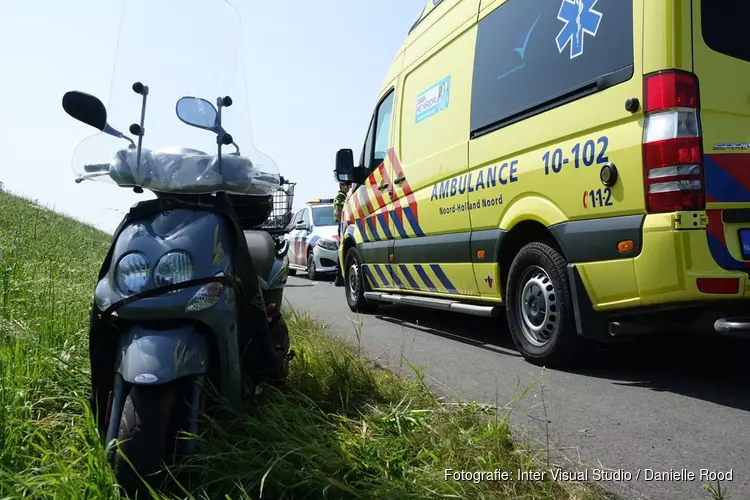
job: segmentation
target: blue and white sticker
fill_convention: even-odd
[[[416,107],[416,124],[430,117],[449,107],[451,77],[448,76],[432,86],[417,96]]]
[[[587,34],[595,38],[603,15],[600,11],[593,10],[599,0],[563,0],[557,18],[561,21],[565,23],[556,38],[556,42],[559,53],[562,53],[565,48],[570,44],[570,60],[576,58],[584,53],[584,41]]]
[[[517,47],[513,49],[521,56],[522,62],[523,60],[525,64],[525,60],[526,50],[532,34],[538,22],[542,15],[542,13],[540,13],[535,20],[528,30],[518,42]]]

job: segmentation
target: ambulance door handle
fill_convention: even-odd
[[[406,180],[405,176],[401,176],[394,179],[394,183],[398,185],[399,185],[405,181]]]
[[[382,191],[388,188],[389,184],[387,183],[383,183],[378,186],[378,188],[381,192]]]

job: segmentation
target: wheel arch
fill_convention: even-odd
[[[340,264],[342,268],[343,269],[346,256],[348,252],[351,248],[356,247],[356,242],[354,238],[350,235],[346,235],[343,242],[343,254],[344,262],[340,263]]]
[[[569,220],[561,208],[552,201],[545,197],[536,194],[519,198],[513,201],[505,210],[499,224],[500,229],[508,231],[520,223],[526,221],[535,221],[546,227],[549,227]]]
[[[511,227],[501,233],[501,239],[498,244],[498,259],[501,289],[503,297],[507,296],[507,278],[510,267],[515,257],[522,247],[529,243],[536,242],[542,242],[548,244],[554,248],[567,259],[562,246],[548,226],[541,222],[536,218],[526,218],[524,219],[518,218]]]
[[[498,244],[498,259],[501,289],[504,297],[506,293],[507,272],[518,251],[526,244],[536,241],[547,242],[557,249],[566,259],[562,246],[553,233],[548,229],[552,226],[565,222],[568,218],[560,207],[551,200],[538,194],[534,194],[514,199],[506,209],[499,224],[501,231],[501,240]]]

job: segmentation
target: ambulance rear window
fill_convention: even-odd
[[[701,0],[702,33],[705,43],[713,50],[735,58],[750,62],[750,44],[747,37],[747,23],[750,18],[750,0]]]

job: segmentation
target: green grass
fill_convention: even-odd
[[[508,423],[509,415],[493,412],[479,405],[444,405],[436,399],[418,379],[406,379],[377,368],[357,354],[357,349],[326,335],[320,324],[286,309],[297,353],[287,389],[265,393],[258,408],[251,414],[236,416],[231,423],[204,422],[199,455],[172,473],[184,488],[178,498],[261,498],[320,498],[404,499],[441,498],[496,499],[563,499],[604,498],[597,490],[577,484],[548,482],[486,481],[478,482],[445,480],[445,470],[488,471],[545,470],[544,454],[515,451]],[[0,191],[0,498],[79,499],[107,499],[119,496],[86,404],[88,393],[87,320],[96,274],[111,239],[104,233]]]

